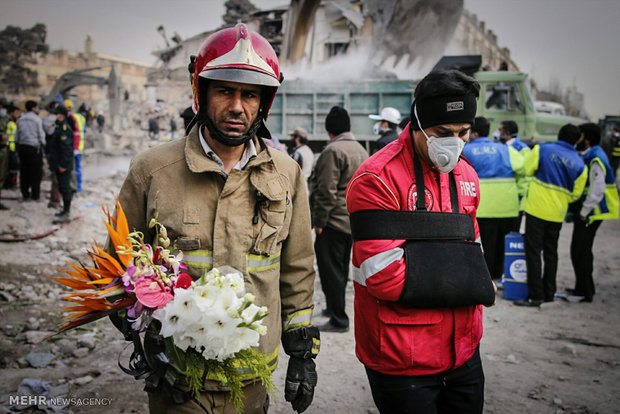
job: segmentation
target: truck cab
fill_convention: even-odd
[[[483,116],[491,122],[491,131],[497,130],[501,122],[507,120],[514,120],[519,127],[519,136],[524,140],[533,143],[539,142],[556,141],[558,132],[563,125],[570,123],[577,125],[581,124],[585,120],[573,117],[536,112],[534,104],[527,83],[527,75],[519,72],[497,71],[480,71],[473,74],[480,84],[480,96],[478,101],[477,116]]]

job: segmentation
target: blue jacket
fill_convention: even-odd
[[[545,143],[535,146],[525,159],[526,174],[533,176],[526,199],[525,212],[540,219],[553,222],[563,222],[568,208],[568,204],[579,199],[583,192],[587,178],[587,167],[573,146],[563,140],[551,143]]]
[[[597,220],[618,219],[620,215],[619,197],[615,179],[607,156],[602,148],[598,145],[591,148],[584,155],[584,162],[589,169],[593,163],[598,163],[602,168],[605,175],[605,182],[606,186],[603,198],[592,212],[588,216],[588,223]],[[589,176],[586,185],[586,189],[584,192],[584,198],[588,191],[590,183],[589,184]]]
[[[516,178],[524,176],[524,161],[522,155],[514,148],[502,143],[493,141],[486,137],[478,137],[464,146],[463,154],[470,162],[478,174],[480,181],[480,203],[477,214],[477,218],[494,218],[517,217],[519,213],[519,196]]]

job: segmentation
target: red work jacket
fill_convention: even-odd
[[[482,305],[459,308],[417,309],[397,303],[404,286],[406,265],[402,251],[403,240],[365,240],[353,242],[353,261],[355,276],[355,325],[356,355],[363,364],[376,371],[394,375],[425,375],[438,373],[459,367],[472,356],[479,344],[482,334]],[[396,140],[364,162],[350,181],[346,195],[348,212],[380,209],[414,211],[418,194],[413,165],[414,150],[411,136],[407,127]],[[473,167],[462,157],[454,169],[459,201],[460,212],[468,214],[474,219],[476,239],[480,237],[475,213],[480,199],[478,177]],[[425,182],[424,196],[428,210],[450,212],[451,208],[448,174],[442,174],[421,160]]]

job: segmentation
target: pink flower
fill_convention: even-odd
[[[134,292],[137,298],[144,306],[152,308],[163,308],[167,303],[173,299],[173,294],[170,287],[165,285],[158,281],[149,278],[145,278],[135,283]]]
[[[175,288],[187,289],[187,288],[191,286],[192,280],[191,276],[189,274],[185,273],[180,273],[176,281]]]

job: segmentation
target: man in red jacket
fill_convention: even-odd
[[[365,365],[375,403],[381,413],[482,413],[484,394],[484,376],[478,348],[482,333],[482,305],[422,309],[407,299],[414,296],[416,287],[408,283],[408,262],[427,261],[427,257],[409,257],[403,240],[372,240],[356,238],[354,233],[353,254],[355,298],[355,332],[357,357]],[[475,218],[480,198],[478,177],[474,169],[460,154],[468,139],[475,116],[479,85],[474,79],[457,71],[449,70],[429,73],[417,86],[411,112],[411,121],[397,139],[362,164],[350,182],[346,194],[349,213],[371,210],[396,210],[409,212],[426,209],[430,212],[457,212],[470,215],[476,240],[480,238]],[[424,189],[416,187],[418,182],[423,185]]]

